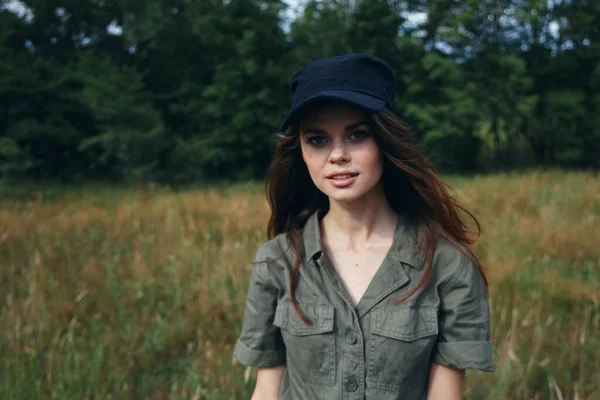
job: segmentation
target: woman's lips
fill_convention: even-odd
[[[352,184],[356,179],[358,175],[358,174],[345,178],[338,178],[336,179],[335,177],[327,178],[333,186],[337,187],[338,188],[343,188],[348,186]]]

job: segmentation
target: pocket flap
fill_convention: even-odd
[[[319,334],[333,331],[334,319],[334,309],[333,305],[325,304],[299,304],[300,308],[308,317],[312,321],[312,325],[306,325],[296,312],[291,301],[284,301],[277,305],[273,324],[295,335],[301,336],[308,335]]]
[[[437,311],[434,307],[413,307],[403,308],[397,305],[397,308],[391,308],[384,311],[374,311],[372,321],[371,332],[378,335],[405,341],[409,341],[428,336],[434,335],[438,334]]]

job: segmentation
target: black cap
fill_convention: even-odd
[[[280,128],[282,132],[289,127],[292,121],[302,107],[317,100],[324,99],[334,99],[351,103],[371,111],[381,111],[387,107],[394,112],[395,107],[394,92],[395,82],[394,75],[390,67],[383,60],[368,54],[348,54],[315,61],[297,71],[292,78],[290,85],[293,96],[291,110],[284,120]]]

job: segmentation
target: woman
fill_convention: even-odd
[[[297,72],[292,79],[293,102],[291,111],[282,124],[282,134],[268,173],[267,193],[272,212],[268,227],[269,240],[258,250],[250,282],[242,331],[234,355],[243,364],[259,367],[253,399],[461,399],[466,367],[492,372],[488,304],[485,279],[476,257],[467,246],[473,242],[457,212],[460,208],[434,173],[427,158],[413,146],[413,137],[394,113],[394,76],[385,62],[367,54],[353,54],[315,61]]]

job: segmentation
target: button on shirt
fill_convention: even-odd
[[[375,399],[380,400],[425,399],[431,363],[463,369],[469,368],[492,371],[488,300],[483,279],[473,264],[445,239],[438,237],[434,255],[432,279],[423,292],[403,303],[397,304],[398,300],[418,283],[425,272],[423,252],[419,249],[417,224],[403,212],[399,214],[393,243],[359,303],[354,307],[335,269],[323,251],[319,229],[319,215],[316,211],[307,221],[302,231],[302,260],[296,294],[298,305],[313,323],[308,325],[298,316],[291,302],[289,283],[295,255],[282,234],[262,245],[257,253],[248,292],[242,331],[235,347],[235,357],[241,364],[259,367],[286,366],[280,388],[280,399]]]
[[[347,332],[345,338],[347,343],[353,345],[351,344],[355,344],[357,340],[357,336],[355,332],[350,330],[348,331]]]

